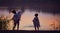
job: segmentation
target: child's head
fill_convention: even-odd
[[[12,13],[16,14],[16,11],[14,10],[13,9]]]
[[[37,15],[39,14],[35,14],[35,17],[39,16]]]

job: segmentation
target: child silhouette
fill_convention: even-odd
[[[22,10],[24,9],[20,9],[23,11],[19,11],[17,14],[15,10],[12,11],[12,12],[14,15],[12,19],[13,19],[14,23],[13,30],[14,30],[17,24],[17,30],[19,30],[19,21],[21,20],[21,16],[24,11]]]
[[[35,16],[33,20],[33,22],[35,30],[39,29],[37,30],[39,30],[40,25],[38,17],[38,14],[35,14]]]

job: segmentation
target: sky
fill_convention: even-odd
[[[7,9],[8,9],[12,8],[10,9],[15,8],[19,8],[23,6],[25,9],[27,8],[31,10],[37,10],[39,13],[41,9],[43,13],[44,12],[56,14],[60,14],[60,1],[58,0],[0,0],[0,10],[2,6],[3,7],[7,7]]]
[[[41,13],[37,13],[39,14],[38,17],[41,25],[40,30],[53,30],[55,29],[52,27],[55,27],[50,25],[55,23],[53,22],[55,22],[56,27],[60,25],[59,24],[58,22],[60,22],[60,15],[55,15],[47,13],[39,12]],[[28,12],[31,10],[27,9],[29,10],[26,9],[24,13],[25,14],[22,14],[20,23],[19,30],[34,30],[33,23],[32,21],[34,17],[34,14],[37,12]],[[7,10],[0,10],[0,17],[1,15],[4,16],[8,17],[8,19],[12,18],[13,17],[13,13],[8,14],[10,13],[6,11],[9,11]],[[13,20],[9,22],[8,25],[8,29],[11,30],[12,30],[13,26]]]
[[[53,14],[60,14],[60,1],[59,0],[0,0],[0,15],[3,14],[5,15],[6,14],[7,16],[9,15],[7,15],[8,14],[8,12],[1,12],[1,11],[8,11],[8,10],[6,10],[6,7],[7,9],[13,9],[13,8],[16,8],[17,9],[17,8],[24,7],[25,9],[31,9],[26,11],[36,11],[37,10],[37,12],[40,12],[41,11],[41,12],[45,12],[45,14],[44,13],[39,13],[39,19],[41,22],[42,25],[43,25],[41,29],[45,29],[46,30],[46,29],[50,29],[49,24],[54,21],[56,21],[56,19],[59,19],[60,20],[59,18],[60,18],[60,16],[59,15],[55,15],[55,16]],[[32,20],[34,16],[34,12],[32,13],[32,12],[26,12],[22,15],[22,21],[21,21],[21,25],[22,27],[20,27],[23,30],[24,25],[26,26],[26,25],[29,25],[29,26],[32,25]],[[50,15],[50,14],[46,14],[46,13],[53,13]],[[31,29],[31,28],[24,28],[24,29]],[[27,19],[28,21],[26,21]],[[30,15],[28,16],[28,15]],[[45,22],[47,22],[45,23]],[[23,25],[23,24],[25,24]],[[45,26],[47,26],[45,27]],[[4,9],[4,10],[3,10]],[[7,13],[7,14],[6,13]],[[29,14],[30,13],[30,14]],[[30,22],[29,21],[30,21]],[[28,27],[28,26],[27,27]]]
[[[54,24],[55,22],[55,27],[57,27],[58,26],[59,28],[59,22],[58,24],[59,21],[57,20],[60,20],[60,16],[58,15],[54,15],[56,16],[52,15],[54,14],[44,13],[41,12],[37,14],[40,14],[38,16],[40,23],[41,26],[39,30],[54,30]],[[19,30],[34,30],[34,26],[32,21],[34,17],[34,14],[37,12],[29,12],[29,10],[25,10],[24,14],[22,14],[20,22]],[[8,26],[8,30],[12,30],[13,26],[13,20],[12,20],[7,24]],[[9,14],[8,12],[4,12],[5,17],[6,16],[11,16],[7,19],[10,19],[13,15],[13,13]],[[52,26],[50,25],[53,24]],[[2,13],[3,15],[3,12]],[[16,27],[17,27],[17,26],[16,25]]]

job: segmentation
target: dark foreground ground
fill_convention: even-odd
[[[59,32],[60,30],[58,32],[57,30],[53,31],[45,30],[36,31],[32,30],[0,30],[0,33],[55,33],[60,33],[60,32]]]

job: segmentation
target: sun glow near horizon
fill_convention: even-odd
[[[60,20],[59,17],[55,16],[52,14],[44,13],[40,12],[39,14],[38,12],[38,17],[40,22],[41,28],[40,26],[40,30],[54,30],[54,26],[52,26],[50,25],[55,23],[55,27],[59,25],[57,21],[55,20],[58,19]],[[29,10],[27,10],[22,14],[20,22],[19,30],[34,30],[33,22],[32,21],[34,17],[34,14],[37,12],[29,12]],[[12,30],[13,25],[13,21],[9,21],[11,22],[7,25],[9,25],[9,30]],[[14,16],[12,14],[10,16]],[[7,16],[9,15],[6,13],[4,13],[8,15]],[[10,18],[11,17],[9,17],[9,18]]]

